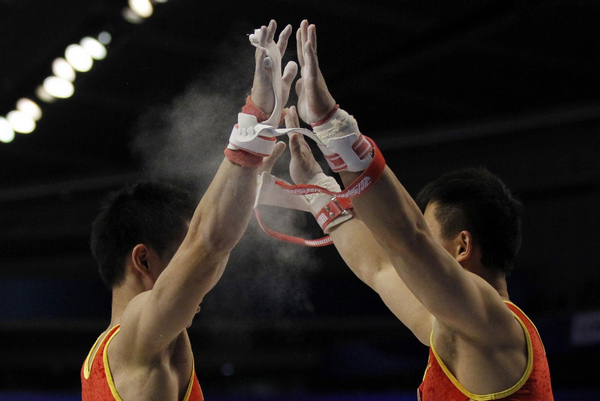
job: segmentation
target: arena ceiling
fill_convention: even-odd
[[[74,97],[43,105],[43,116],[33,134],[19,136],[10,144],[0,143],[0,181],[5,195],[19,193],[22,189],[72,181],[126,176],[138,173],[144,162],[131,151],[137,130],[147,115],[169,109],[194,85],[227,97],[249,90],[251,72],[244,63],[252,56],[243,36],[271,18],[297,26],[304,17],[318,26],[320,60],[332,93],[341,105],[358,117],[363,130],[389,148],[400,146],[408,139],[434,140],[436,133],[459,127],[482,126],[481,130],[508,129],[504,124],[539,124],[550,116],[554,122],[593,119],[599,114],[600,8],[596,0],[507,1],[503,0],[469,0],[446,2],[436,0],[368,1],[256,1],[249,5],[235,1],[203,2],[192,0],[175,0],[155,5],[155,14],[139,26],[123,22],[120,14],[126,0],[55,0],[48,2],[29,0],[1,0],[0,5],[0,115],[5,115],[21,96],[35,97],[34,90],[51,71],[51,60],[62,55],[67,45],[107,29],[113,36],[106,59],[99,61],[89,73],[77,75]],[[228,127],[234,120],[234,115],[222,118]],[[295,59],[292,42],[288,59]],[[231,103],[243,101],[231,96]],[[223,145],[228,134],[222,131]]]

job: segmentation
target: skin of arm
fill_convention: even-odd
[[[490,331],[480,329],[488,327],[493,333],[498,314],[511,323],[512,316],[497,294],[490,299],[495,290],[483,280],[465,271],[456,259],[443,248],[432,235],[420,210],[390,169],[386,167],[378,182],[366,193],[352,200],[356,211],[381,246],[404,283],[424,306],[441,322],[459,330],[466,330],[470,334],[488,338]],[[307,123],[313,123],[328,114],[336,103],[329,92],[319,68],[316,47],[316,27],[303,20],[297,35],[297,44],[302,80],[296,87],[299,92],[298,110],[300,118]],[[358,177],[357,173],[341,172],[343,184],[348,185]]]
[[[156,278],[152,289],[139,295],[130,302],[120,319],[121,331],[114,345],[116,355],[126,355],[119,359],[134,361],[141,366],[148,366],[163,358],[179,335],[188,327],[205,295],[214,287],[221,277],[231,251],[244,233],[252,213],[256,190],[256,177],[259,169],[239,166],[224,158],[210,185],[200,201],[189,225],[188,231],[179,248],[162,273]],[[256,65],[252,93],[252,102],[266,113],[272,112],[274,105],[274,96],[271,83],[271,71],[264,50],[257,49],[255,53]],[[286,66],[282,79],[285,103],[297,69],[295,63],[290,63]],[[261,27],[263,38],[272,42],[277,26],[274,20],[269,25]],[[283,54],[292,30],[289,26],[281,32],[277,45]],[[278,145],[271,157],[277,157],[285,145]],[[271,163],[268,157],[264,163]]]
[[[430,335],[432,329],[433,317],[416,298],[399,277],[390,261],[369,230],[356,215],[354,218],[332,229],[330,235],[337,250],[345,262],[358,278],[374,290],[382,299],[391,312],[408,327],[423,344],[429,345]],[[291,154],[290,173],[293,181],[297,184],[305,184],[316,174],[322,172],[321,166],[317,163],[307,142],[301,134],[291,134],[290,139],[290,150]],[[286,127],[298,127],[299,123],[295,108],[291,107],[286,115]]]
[[[486,393],[506,389],[515,383],[525,369],[526,361],[525,339],[523,331],[508,308],[498,290],[480,276],[465,269],[462,264],[477,263],[479,250],[470,233],[464,230],[456,241],[443,244],[438,233],[433,233],[419,208],[391,170],[387,166],[378,181],[359,197],[353,199],[355,211],[384,252],[400,279],[402,291],[406,288],[433,317],[433,340],[438,351],[461,382],[476,392]],[[305,123],[314,123],[328,114],[336,103],[328,90],[319,68],[316,51],[316,28],[303,21],[297,35],[302,81],[296,88],[299,92],[298,113]],[[358,177],[359,173],[340,172],[342,180],[347,187]],[[412,329],[420,340],[426,343],[420,331]],[[333,238],[337,246],[344,246],[339,238]],[[360,273],[365,267],[350,267]],[[347,259],[347,263],[361,263],[352,261],[353,255]],[[345,237],[354,235],[341,233]]]

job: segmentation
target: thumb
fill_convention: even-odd
[[[291,156],[294,158],[296,157],[300,157],[301,153],[301,137],[302,135],[298,133],[292,133],[290,134],[289,135],[289,143]]]
[[[263,162],[262,169],[260,170],[270,173],[275,163],[283,153],[285,150],[286,146],[284,142],[279,141],[276,144],[270,156],[266,157]]]

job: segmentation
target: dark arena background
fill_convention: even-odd
[[[280,31],[288,22],[296,29],[304,18],[317,25],[319,61],[330,89],[337,102],[356,117],[363,133],[376,140],[388,163],[412,195],[439,174],[464,166],[485,166],[503,178],[524,204],[523,246],[509,284],[510,297],[530,315],[544,338],[557,400],[600,400],[600,317],[600,3],[596,0],[467,0],[455,1],[425,0],[233,1],[163,0],[130,2],[153,13],[140,18],[125,0],[0,0],[0,375],[0,400],[75,400],[80,398],[79,370],[92,344],[110,321],[110,296],[101,283],[89,249],[90,226],[103,194],[137,179],[162,179],[185,185],[202,194],[215,171],[238,111],[251,87],[254,50],[246,38],[254,29],[276,18]],[[310,249],[273,240],[261,232],[254,220],[235,251],[220,283],[207,296],[190,332],[198,375],[207,400],[414,400],[425,368],[428,350],[387,310],[377,295],[352,274],[333,248]],[[56,59],[87,36],[103,43],[89,71],[78,71],[66,87],[55,89],[47,78],[62,71]],[[287,230],[313,237],[320,234],[312,217],[270,209],[268,218]],[[14,111],[23,97],[36,103],[37,121]],[[275,173],[286,178],[287,159],[277,165]],[[283,60],[295,60],[295,38]]]

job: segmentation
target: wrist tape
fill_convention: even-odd
[[[305,194],[304,196],[310,205],[310,209],[317,222],[326,234],[329,233],[330,229],[345,222],[353,218],[353,214],[351,210],[353,207],[349,198],[340,198],[322,193]],[[341,188],[335,179],[322,173],[317,173],[307,184],[321,187],[333,192],[341,192]]]
[[[370,164],[373,159],[372,155],[373,147],[360,132],[358,125],[354,117],[342,109],[337,108],[328,120],[313,127],[314,132],[321,143],[319,146],[325,157],[330,167],[334,172],[345,171],[349,171],[356,172],[365,170]]]

